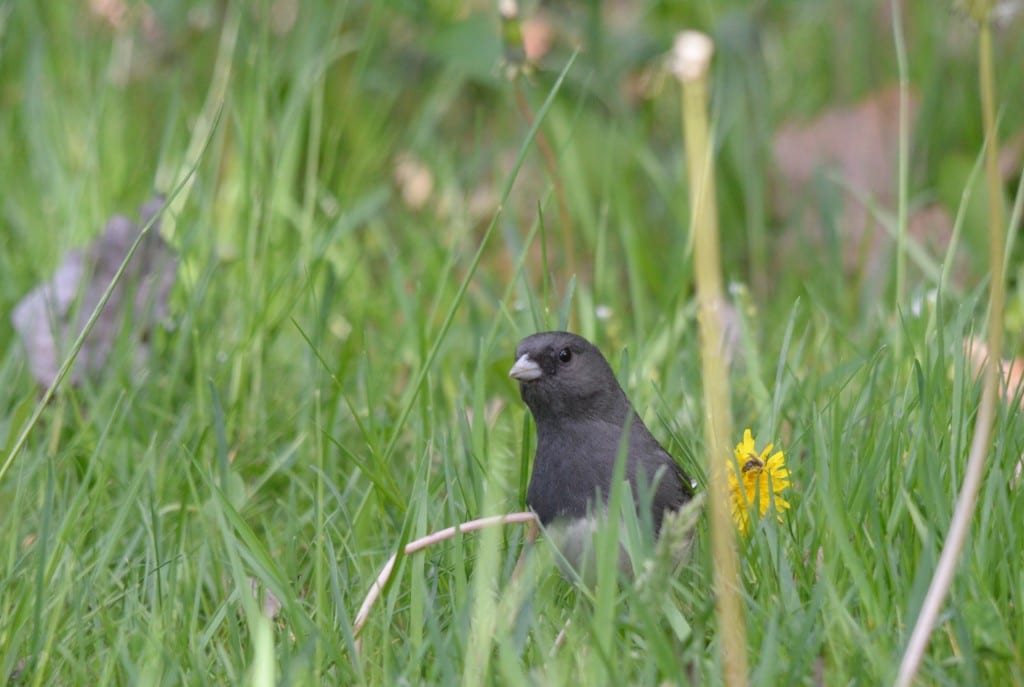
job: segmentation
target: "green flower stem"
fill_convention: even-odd
[[[696,32],[683,32],[677,36],[674,51],[675,71],[682,84],[682,122],[686,150],[694,247],[703,376],[703,397],[705,413],[705,432],[708,460],[712,543],[717,599],[716,607],[724,682],[728,686],[744,685],[748,679],[745,628],[739,596],[738,561],[733,523],[730,518],[727,463],[722,457],[730,455],[731,420],[729,387],[724,357],[722,324],[719,311],[723,296],[714,178],[707,111],[708,99],[707,72],[714,46],[707,36]]]

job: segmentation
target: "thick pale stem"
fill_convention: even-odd
[[[747,684],[747,668],[745,628],[739,593],[738,568],[735,534],[729,511],[727,471],[731,428],[730,395],[723,345],[721,307],[723,296],[711,139],[707,114],[708,106],[707,72],[714,46],[708,36],[695,32],[683,32],[677,36],[674,48],[674,70],[682,85],[682,113],[689,182],[702,359],[706,441],[710,481],[710,512],[716,591],[716,611],[725,685],[732,687]]]

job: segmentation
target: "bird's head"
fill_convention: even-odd
[[[597,348],[583,337],[567,332],[554,331],[534,334],[523,339],[516,348],[516,361],[508,374],[519,382],[521,395],[539,426],[546,421],[557,422],[573,418],[588,417],[614,422],[623,421],[629,408],[628,402],[610,366]]]

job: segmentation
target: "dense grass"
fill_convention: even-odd
[[[732,397],[737,423],[785,450],[794,481],[787,517],[763,522],[740,550],[753,684],[879,684],[891,680],[937,559],[960,482],[979,395],[974,371],[963,359],[963,339],[982,329],[983,276],[964,273],[956,295],[915,276],[909,294],[936,293],[919,308],[895,309],[890,280],[881,300],[865,300],[827,252],[783,263],[771,249],[787,222],[770,214],[768,148],[775,123],[855,100],[896,79],[893,43],[875,4],[798,2],[750,12],[742,2],[684,10],[649,2],[634,17],[600,17],[593,3],[565,4],[559,18],[585,46],[581,54],[560,43],[521,88],[555,154],[573,231],[567,242],[553,183],[509,84],[499,73],[498,19],[488,5],[467,13],[459,3],[304,3],[295,26],[277,33],[269,8],[153,5],[161,34],[146,36],[139,7],[120,31],[91,15],[85,2],[0,5],[0,263],[3,312],[53,269],[64,252],[93,238],[111,213],[130,213],[155,189],[179,193],[164,229],[182,258],[169,327],[154,333],[150,370],[140,375],[123,354],[100,379],[57,393],[0,486],[0,679],[19,684],[371,683],[634,684],[719,683],[707,527],[701,523],[692,561],[677,577],[579,590],[561,579],[544,547],[532,550],[522,576],[511,580],[524,535],[518,528],[462,537],[400,562],[355,651],[352,618],[381,565],[408,540],[470,518],[522,509],[532,447],[531,423],[507,374],[516,340],[538,329],[571,326],[602,346],[651,429],[697,478],[704,479],[699,377],[677,89],[668,79],[637,101],[624,97],[621,80],[646,68],[655,75],[675,29],[696,25],[718,39],[715,101],[725,268],[741,318]],[[922,673],[928,685],[1024,683],[1024,502],[1011,483],[1024,438],[1016,402],[1001,413],[972,534]],[[913,2],[905,15],[910,76],[924,102],[910,162],[912,197],[939,196],[955,214],[966,179],[949,187],[948,155],[972,161],[981,145],[970,22],[946,7]],[[0,440],[7,454],[39,397],[8,319],[0,318]],[[1011,132],[1022,111],[1022,46],[1007,35],[997,43],[1003,121]],[[408,206],[393,181],[396,158],[410,154],[431,171],[434,186],[422,208]],[[232,41],[238,31],[222,108],[213,74],[216,55]],[[250,592],[250,578],[281,600],[281,613],[267,621]],[[133,72],[122,80],[125,46],[134,34]],[[217,122],[207,141],[200,119]]]

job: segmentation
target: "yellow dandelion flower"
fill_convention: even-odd
[[[757,452],[751,430],[746,428],[742,442],[735,448],[735,461],[729,459],[730,468],[728,472],[732,516],[741,534],[746,537],[750,529],[751,511],[756,508],[759,518],[763,518],[772,506],[777,513],[790,508],[789,503],[780,493],[790,486],[789,471],[785,465],[785,457],[782,451],[772,452],[774,445],[769,443],[762,451]]]

